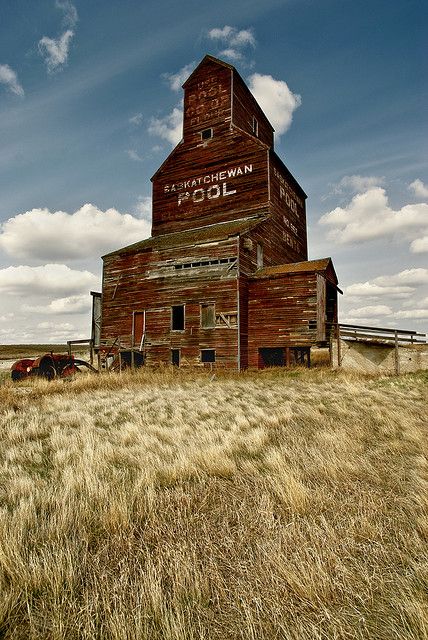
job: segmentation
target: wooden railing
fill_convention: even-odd
[[[426,343],[426,334],[420,333],[415,331],[411,331],[391,328],[383,328],[339,323],[337,326],[341,338],[347,340],[360,340],[364,341],[389,342],[395,344],[407,343],[414,344],[422,344]]]

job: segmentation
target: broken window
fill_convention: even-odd
[[[180,366],[180,349],[171,349],[171,364],[175,366]]]
[[[201,306],[201,328],[214,328],[216,323],[215,312],[215,303],[202,303]]]
[[[171,329],[179,331],[180,330],[184,330],[185,326],[185,305],[176,305],[171,307]]]
[[[204,363],[214,363],[216,359],[215,353],[215,349],[201,349],[201,362]]]

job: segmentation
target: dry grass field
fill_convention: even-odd
[[[219,375],[166,370],[93,376],[84,374],[70,382],[34,380],[13,385],[5,379],[0,387],[0,638],[15,640],[135,640],[272,640],[428,639],[428,489],[427,372],[399,377],[364,377],[322,370],[266,371],[253,374]]]

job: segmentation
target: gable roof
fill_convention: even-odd
[[[248,231],[267,219],[265,215],[258,215],[235,220],[209,225],[188,230],[154,236],[119,249],[102,256],[103,259],[110,256],[123,254],[136,253],[142,251],[167,249],[223,240],[236,236]]]
[[[200,67],[204,65],[205,63],[209,61],[229,69],[232,71],[236,71],[236,69],[231,65],[211,55],[206,54],[199,64],[197,66],[183,84],[182,87],[184,89],[193,76],[199,71]]]

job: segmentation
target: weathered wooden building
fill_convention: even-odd
[[[305,205],[306,195],[274,150],[273,128],[234,67],[207,55],[184,84],[184,111],[183,138],[153,176],[153,217],[151,237],[104,256],[101,339],[111,341],[120,336],[122,346],[143,351],[145,363],[202,364],[239,369],[289,363],[307,357],[311,346],[325,343],[328,339],[329,328],[337,317],[337,278],[330,258],[308,261]]]

